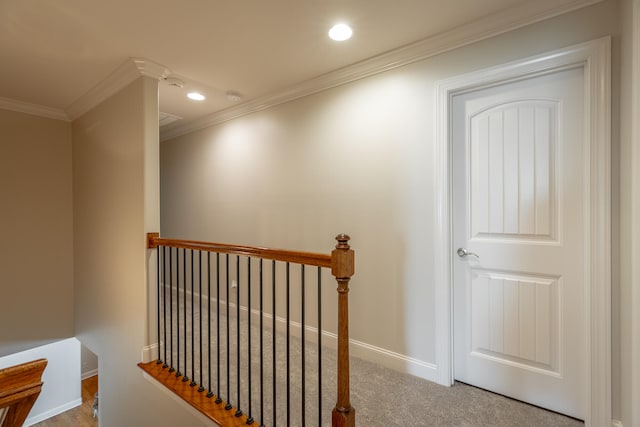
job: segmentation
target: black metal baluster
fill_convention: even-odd
[[[187,257],[186,249],[182,248],[183,283],[183,301],[184,305],[183,310],[183,317],[184,339],[184,364],[185,372],[182,381],[187,383],[189,380],[188,374],[187,347],[188,338],[187,329],[187,270],[186,255]]]
[[[177,363],[176,372],[175,376],[178,377],[182,376],[180,369],[180,310],[180,292],[179,294],[180,286],[180,253],[178,248],[176,248],[176,307],[177,309],[176,314],[176,318],[177,354]]]
[[[170,323],[169,337],[170,359],[170,365],[169,372],[171,373],[175,371],[173,360],[174,360],[173,353],[173,251],[171,247],[169,247],[169,284],[170,314]]]
[[[230,402],[231,395],[230,394],[230,289],[229,266],[229,254],[226,254],[226,330],[226,345],[227,356],[226,360],[227,368],[227,395],[226,393],[227,404],[225,405],[225,409],[228,410],[232,409],[232,404]]]
[[[274,259],[272,262],[272,376],[273,374],[272,383],[272,389],[273,422],[275,426],[276,424],[276,353],[276,262]]]
[[[161,302],[160,304],[161,292],[160,288],[161,284],[161,275],[160,252],[160,246],[156,247],[157,261],[157,359],[156,364],[162,364],[161,355],[161,321],[160,317],[161,311]]]
[[[247,310],[248,314],[247,329],[248,345],[247,349],[248,365],[248,417],[246,424],[251,425],[254,421],[252,414],[252,385],[251,372],[252,374],[251,366],[252,362],[251,357],[251,257],[247,257]]]
[[[317,272],[317,284],[318,288],[317,290],[318,308],[317,306],[318,314],[317,324],[318,332],[318,426],[322,426],[322,307],[321,276],[321,267],[318,267]]]
[[[208,379],[208,390],[207,397],[211,398],[213,395],[211,384],[211,253],[207,251],[207,282],[208,314],[207,318],[208,322],[208,331],[207,335],[208,339]]]
[[[305,382],[306,378],[305,371],[305,266],[301,264],[301,354],[301,386],[302,390],[301,399],[301,410],[302,426],[304,426],[306,416],[305,412],[306,388]]]
[[[189,385],[193,387],[197,384],[195,380],[195,332],[194,325],[195,327],[194,298],[194,258],[193,249],[190,250],[191,272],[191,336],[191,371],[192,379]]]
[[[262,425],[264,418],[264,386],[263,388],[264,380],[264,370],[263,361],[264,357],[263,334],[263,313],[264,315],[263,306],[263,261],[260,257],[259,266],[259,308],[260,312],[259,327],[260,332],[259,333],[260,361],[260,424]]]
[[[222,402],[220,395],[220,384],[221,380],[220,371],[220,258],[219,253],[216,253],[216,267],[217,271],[216,292],[216,302],[217,314],[216,312],[217,320],[217,337],[216,341],[217,345],[217,377],[216,375],[217,383],[217,390],[216,403],[218,404]]]
[[[241,361],[240,336],[241,331],[240,322],[240,257],[239,254],[236,258],[236,328],[236,359],[237,367],[236,371],[237,389],[237,410],[235,414],[236,418],[242,416],[241,405],[240,386],[241,372],[240,365]]]
[[[291,426],[290,425],[290,264],[288,261],[286,264],[286,413],[287,427]]]
[[[164,351],[164,359],[163,368],[168,368],[167,361],[167,328],[166,323],[167,325],[166,307],[167,303],[166,298],[166,278],[167,276],[166,271],[167,267],[166,258],[166,251],[163,245],[163,269],[164,273],[163,278],[164,278],[163,285],[163,310],[164,332],[164,339],[163,343]]]
[[[202,251],[198,251],[199,255],[198,257],[199,261],[199,357],[200,379],[198,392],[202,392],[206,389],[203,386],[203,360],[202,331],[202,323],[204,317],[202,313],[202,255],[203,255]]]

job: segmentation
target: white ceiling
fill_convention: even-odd
[[[536,3],[535,13],[586,2],[575,0],[397,0],[111,0],[0,0],[0,98],[66,111],[79,99],[104,80],[131,57],[144,58],[167,67],[172,74],[186,82],[183,89],[160,83],[160,111],[184,118],[170,126],[190,121],[237,105],[224,97],[227,90],[240,92],[244,102],[284,91],[294,85],[420,40],[486,19],[508,10],[525,10],[532,15],[532,3]],[[354,29],[353,39],[345,42],[334,42],[327,37],[328,27],[339,21],[348,22]],[[200,90],[208,99],[199,103],[188,100],[185,96],[187,89]]]

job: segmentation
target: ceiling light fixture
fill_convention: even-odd
[[[353,32],[351,28],[346,24],[342,23],[338,23],[329,30],[328,34],[330,38],[336,41],[343,41],[351,38]]]
[[[187,97],[193,100],[198,101],[202,101],[206,99],[205,96],[197,92],[189,92],[187,95]]]

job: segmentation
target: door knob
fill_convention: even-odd
[[[479,259],[479,255],[478,255],[475,253],[467,251],[467,249],[465,248],[458,248],[457,251],[457,255],[462,258],[464,258],[468,256],[472,256],[477,258],[475,259]]]

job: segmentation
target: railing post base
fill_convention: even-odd
[[[355,427],[355,408],[351,408],[345,412],[335,407],[332,412],[332,427]]]

